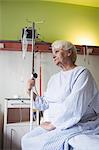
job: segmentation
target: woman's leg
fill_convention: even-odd
[[[65,136],[62,131],[57,129],[50,131],[45,130],[40,127],[36,128],[32,131],[28,133],[24,136],[23,135],[22,142],[22,150],[57,150],[55,149],[59,150],[63,150],[62,146],[64,142]]]
[[[33,150],[33,144],[34,142],[33,142],[34,137],[38,137],[40,135],[47,132],[47,130],[44,130],[43,128],[39,127],[34,128],[34,129],[23,136],[21,140],[21,146],[22,146],[22,150],[30,150],[30,149]],[[35,144],[39,144],[39,141],[36,140],[35,142]],[[38,143],[37,142],[38,142]]]
[[[65,141],[68,141],[68,137],[74,132],[69,132],[69,130],[63,130],[57,129],[50,131],[45,130],[40,127],[36,128],[32,131],[25,135],[22,139],[22,150],[60,150],[67,149],[68,145],[68,142]]]

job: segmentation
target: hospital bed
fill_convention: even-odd
[[[70,139],[69,142],[70,148],[71,146],[70,150],[99,150],[99,135],[89,135],[82,134],[78,135]]]

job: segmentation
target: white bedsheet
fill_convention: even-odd
[[[69,144],[73,147],[74,150],[99,150],[99,135],[90,135],[80,134],[82,135],[78,135],[74,137],[69,140]]]

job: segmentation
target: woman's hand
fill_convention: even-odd
[[[46,130],[50,131],[55,129],[56,127],[51,124],[51,122],[44,122],[39,126],[45,129]]]
[[[30,95],[31,90],[34,85],[35,87],[35,80],[33,79],[29,79],[27,83],[27,93]]]

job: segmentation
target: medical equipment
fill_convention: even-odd
[[[24,60],[26,57],[26,52],[28,48],[28,43],[31,44],[28,42],[31,42],[32,46],[32,70],[31,79],[36,79],[37,77],[37,75],[34,71],[34,60],[35,48],[34,50],[35,45],[35,41],[37,36],[36,35],[35,23],[33,22],[32,24],[32,28],[28,27],[30,28],[25,27],[22,31],[22,56]],[[34,116],[32,115],[34,115],[33,110],[34,106],[33,101],[33,92],[35,88],[34,86],[31,91],[31,95],[30,106],[30,130],[32,130],[33,120]]]
[[[27,34],[27,28],[24,28],[23,32],[22,43],[22,58],[25,59],[26,57],[26,53],[28,45],[27,36],[28,32]]]
[[[31,77],[32,79],[36,79],[37,77],[37,75],[34,71],[34,60],[35,48],[34,50],[36,36],[35,34],[36,32],[35,28],[35,24],[33,21],[32,28],[32,73]],[[34,86],[31,90],[31,94],[30,107],[30,132],[32,130],[33,124],[33,110],[34,106],[33,99],[33,93],[35,89],[35,88]],[[39,112],[38,111],[38,113],[39,113]]]
[[[36,79],[38,75],[35,73],[35,68],[34,70],[35,66],[34,61],[34,56],[36,51],[35,50],[35,45],[36,41],[38,38],[39,34],[37,34],[35,26],[35,22],[34,22],[32,22],[32,27],[25,27],[22,31],[22,47],[23,55],[23,59],[25,59],[26,52],[28,48],[28,44],[32,44],[32,68],[31,79]],[[33,121],[35,117],[35,115],[33,111],[33,108],[36,108],[34,107],[33,98],[33,92],[38,90],[36,90],[36,87],[33,87],[31,91],[31,95],[30,106],[30,132],[32,129],[33,125]],[[41,91],[41,61],[40,64],[40,97],[42,92]],[[36,112],[38,117],[39,114],[39,111]],[[39,122],[38,118],[36,116],[37,122]],[[37,23],[43,23],[41,20],[40,22],[36,22]],[[32,21],[28,21],[29,23]],[[37,91],[36,94],[38,95]]]

